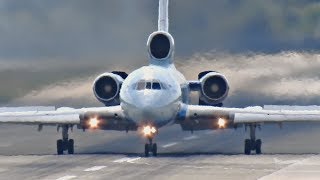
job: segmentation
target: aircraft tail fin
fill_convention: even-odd
[[[159,0],[159,8],[158,25],[158,31],[163,31],[168,32],[169,28],[169,21],[168,12],[169,4],[169,0]]]

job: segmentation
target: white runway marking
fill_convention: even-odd
[[[181,167],[189,168],[202,169],[206,167],[198,166],[189,166],[185,165]]]
[[[93,166],[93,167],[85,169],[84,171],[88,172],[93,171],[97,171],[102,169],[106,167],[107,166]]]
[[[273,158],[275,164],[292,164],[300,162],[298,161],[300,160],[292,160],[284,161],[280,160],[277,158]]]
[[[194,135],[187,137],[183,138],[183,140],[189,140],[198,139],[199,137],[195,135]]]
[[[141,157],[133,157],[131,158],[122,158],[114,161],[112,162],[121,163],[125,162],[132,163],[137,160],[141,159]]]
[[[63,176],[63,177],[56,179],[59,180],[68,180],[76,178],[78,176],[70,175],[66,175],[68,176]]]
[[[179,143],[176,142],[172,142],[174,143],[170,143],[162,146],[163,148],[167,148],[175,145]]]

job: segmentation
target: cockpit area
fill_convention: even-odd
[[[133,85],[133,89],[136,90],[140,91],[143,90],[147,89],[152,90],[164,90],[168,89],[168,85],[165,83],[161,82],[158,80],[140,80],[140,81],[134,84]]]

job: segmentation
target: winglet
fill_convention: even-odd
[[[169,28],[169,21],[168,12],[169,0],[159,0],[159,9],[158,26],[158,31],[163,31],[168,32]]]

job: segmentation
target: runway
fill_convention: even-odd
[[[316,124],[303,124],[299,126],[287,124],[282,131],[277,126],[271,125],[263,126],[262,131],[258,132],[257,136],[263,139],[263,155],[252,155],[248,156],[242,155],[243,149],[243,141],[249,134],[242,129],[235,130],[206,131],[191,133],[181,131],[179,126],[174,126],[161,129],[157,138],[159,157],[143,158],[143,145],[145,141],[138,133],[134,132],[125,133],[121,132],[93,131],[83,132],[77,129],[69,135],[75,139],[75,155],[67,155],[57,156],[55,144],[61,134],[56,132],[56,127],[44,127],[43,132],[37,132],[37,126],[27,126],[5,125],[0,126],[0,179],[51,179],[55,180],[80,179],[140,179],[144,178],[161,179],[262,179],[318,179],[320,175],[320,140],[320,126]]]
[[[37,156],[1,156],[0,171],[2,179],[56,179],[60,180],[73,179],[155,179],[240,179],[273,179],[286,178],[295,179],[299,178],[304,179],[307,177],[315,179],[320,176],[320,157],[315,155],[263,155],[258,157],[239,155],[187,155],[179,157],[166,156],[162,156],[155,158],[146,158],[138,156],[95,154],[97,155],[84,155],[62,156],[49,155]]]

